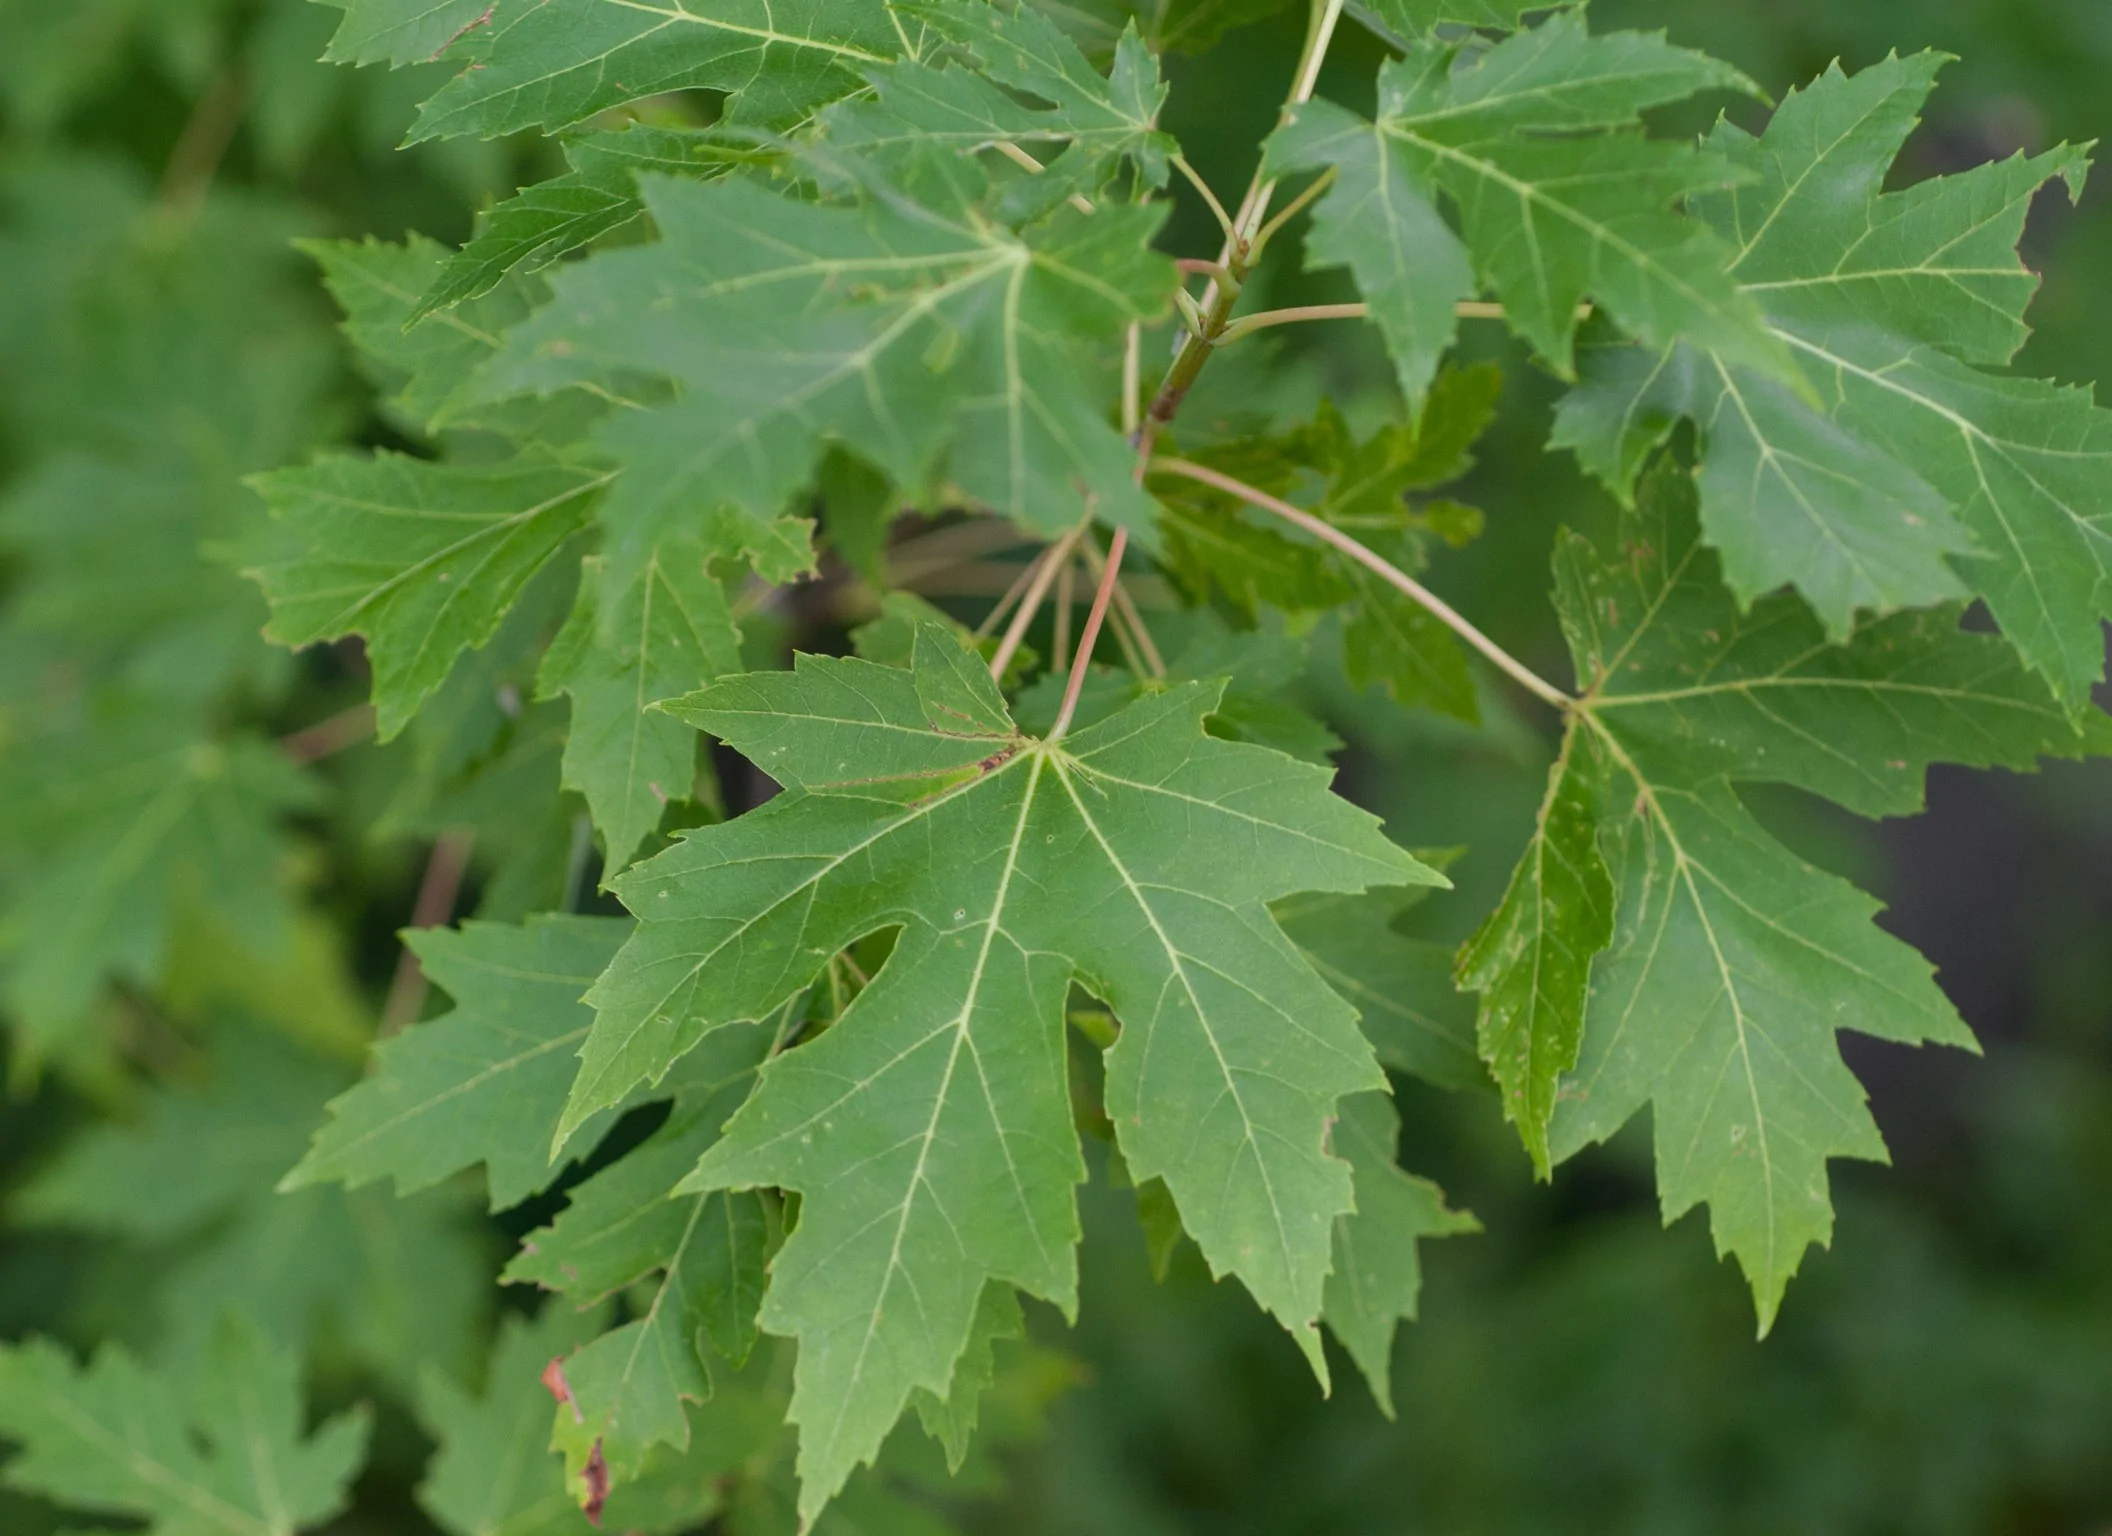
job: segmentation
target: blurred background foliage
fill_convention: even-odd
[[[356,652],[284,656],[258,639],[262,599],[232,571],[260,516],[240,478],[334,442],[400,443],[349,362],[301,235],[465,238],[478,207],[561,168],[539,142],[395,144],[431,78],[318,63],[338,13],[300,0],[0,0],[0,939],[8,1096],[0,1110],[0,1336],[119,1337],[178,1368],[203,1345],[196,1320],[229,1303],[307,1353],[318,1412],[359,1397],[379,1405],[377,1447],[341,1532],[430,1530],[411,1494],[431,1454],[430,1372],[478,1383],[497,1314],[522,1305],[490,1284],[508,1246],[550,1206],[485,1218],[474,1190],[271,1193],[375,1028],[434,833],[475,828],[464,910],[509,917],[563,894],[574,811],[556,799],[553,740],[498,643],[457,675],[435,724],[384,751],[361,745],[320,758],[364,690]],[[1938,769],[1927,816],[1872,826],[1781,794],[1756,807],[1813,861],[1851,873],[1889,901],[1888,925],[1937,961],[1986,1058],[1845,1042],[1893,1148],[1894,1167],[1839,1166],[1836,1252],[1812,1257],[1772,1338],[1756,1344],[1743,1286],[1713,1258],[1699,1218],[1659,1231],[1640,1126],[1538,1186],[1490,1101],[1402,1083],[1403,1153],[1488,1229],[1430,1254],[1423,1317],[1398,1346],[1396,1422],[1383,1418],[1348,1369],[1323,1402],[1289,1341],[1186,1251],[1155,1281],[1129,1192],[1090,1188],[1083,1315],[1075,1332],[1045,1315],[1017,1431],[978,1476],[939,1497],[965,1528],[1011,1533],[1633,1532],[2098,1533],[2112,1531],[2112,763],[2013,776]],[[2103,0],[1600,0],[1594,25],[1664,27],[1780,90],[1824,68],[1930,46],[1958,55],[1904,164],[1908,178],[2097,134],[2112,120],[2112,7]],[[1412,846],[1462,847],[1457,894],[1415,909],[1417,932],[1456,942],[1493,900],[1528,826],[1548,749],[1539,726],[1491,692],[1476,730],[1364,696],[1315,700],[1346,742],[1343,785]],[[1535,665],[1561,670],[1544,571],[1557,525],[1604,529],[1611,509],[1544,440],[1551,389],[1485,326],[1469,338],[1506,369],[1507,409],[1469,487],[1487,533],[1436,563],[1434,584]],[[1240,183],[1280,96],[1302,17],[1249,0],[1203,53],[1174,61],[1168,125],[1214,184]],[[2023,369],[2075,381],[2112,378],[2112,187],[2071,208],[2050,198],[2034,214],[2026,256],[2048,275]],[[1386,410],[1383,360],[1358,326],[1328,326],[1274,354],[1293,390],[1323,390],[1353,413]],[[1380,45],[1346,29],[1322,90],[1361,105]],[[842,648],[840,620],[797,607],[751,644]],[[1252,409],[1257,372],[1226,368],[1191,414]],[[0,1494],[0,1529],[56,1530],[54,1510]],[[1273,279],[1265,304],[1333,298],[1324,275]],[[1207,214],[1190,198],[1168,236],[1184,251],[1213,243]],[[554,809],[525,823],[506,809],[523,787]]]

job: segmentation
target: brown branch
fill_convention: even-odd
[[[1313,514],[1213,469],[1176,458],[1156,458],[1149,466],[1155,471],[1181,476],[1210,486],[1295,525],[1353,559],[1411,598],[1531,693],[1559,710],[1569,711],[1577,701],[1520,663],[1439,597],[1348,534]]]
[[[280,737],[278,744],[282,752],[296,763],[306,764],[318,761],[370,738],[375,732],[376,716],[373,705],[364,703],[350,707],[311,725]]]
[[[415,901],[409,929],[418,929],[442,926],[451,918],[472,849],[474,835],[469,829],[457,829],[442,833],[434,843]],[[423,1009],[428,983],[414,952],[406,945],[400,956],[383,1009],[378,1034],[385,1039],[413,1023]]]
[[[1117,527],[1107,554],[1106,561],[1070,672],[1060,711],[1047,740],[1052,743],[1060,741],[1067,731],[1075,712],[1089,662],[1106,615],[1128,541],[1127,529]]]

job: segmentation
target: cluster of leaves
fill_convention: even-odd
[[[925,1529],[924,1490],[1032,1421],[1065,1369],[1025,1336],[1024,1294],[1076,1316],[1082,1184],[1128,1185],[1156,1255],[1186,1241],[1287,1329],[1325,1385],[1324,1322],[1390,1412],[1394,1331],[1418,1306],[1421,1242],[1475,1226],[1399,1163],[1390,1070],[1454,1089],[1490,1081],[1539,1173],[1650,1109],[1665,1219],[1703,1204],[1769,1326],[1806,1248],[1830,1240],[1829,1159],[1885,1155],[1836,1033],[1972,1045],[1919,955],[1875,926],[1872,899],[1792,855],[1745,807],[1739,784],[1788,784],[1867,816],[1914,812],[1932,762],[2012,767],[2112,748],[2112,724],[2089,706],[2112,604],[2112,431],[2087,393],[2008,375],[2035,282],[2015,253],[2031,196],[2084,170],[2069,148],[1883,191],[1939,61],[1898,58],[1791,93],[1757,136],[1725,123],[1698,144],[1649,135],[1644,114],[1705,93],[1759,94],[1731,67],[1649,35],[1497,0],[1376,0],[1353,11],[1387,46],[1369,119],[1311,93],[1343,4],[1316,0],[1290,96],[1245,201],[1215,196],[1222,250],[1171,251],[1172,178],[1201,182],[1164,126],[1162,61],[1276,5],[803,0],[790,4],[341,0],[330,60],[440,71],[410,142],[554,136],[566,169],[485,209],[466,242],[305,239],[377,401],[361,442],[282,207],[47,164],[5,184],[9,410],[31,452],[0,513],[22,570],[5,611],[5,996],[15,1065],[121,1096],[139,1037],[179,1039],[178,1079],[75,1141],[17,1200],[23,1219],[98,1230],[166,1265],[150,1365],[114,1345],[83,1369],[45,1342],[0,1351],[0,1429],[25,1444],[16,1486],[174,1531],[292,1532],[333,1514],[362,1454],[356,1416],[302,1435],[296,1359],[395,1390],[441,1444],[420,1499],[448,1530],[782,1528]],[[1472,725],[1484,696],[1477,650],[1560,715],[1560,742],[1533,837],[1499,904],[1455,958],[1395,926],[1445,875],[1331,788],[1334,735],[1301,704],[1309,667]],[[1611,541],[1561,536],[1552,581],[1576,687],[1539,680],[1418,582],[1482,517],[1450,496],[1501,401],[1498,371],[1455,361],[1462,314],[1495,313],[1565,392],[1553,433],[1624,505]],[[408,941],[452,1010],[368,1044],[339,934],[303,882],[321,806],[354,837],[476,839],[479,917]],[[1346,271],[1393,368],[1381,408],[1181,414],[1258,319],[1237,306],[1288,265],[1274,234],[1306,216],[1305,260]],[[270,739],[296,665],[269,642],[363,667],[380,750],[326,781],[308,734]],[[490,1294],[461,1176],[481,1164],[488,1206],[527,1233],[498,1278],[554,1294],[474,1363]],[[1037,550],[999,603],[934,605],[916,547]],[[782,656],[801,605],[822,607],[859,654]],[[1074,561],[1098,591],[1074,646]],[[1104,619],[1130,666],[1095,660]]]

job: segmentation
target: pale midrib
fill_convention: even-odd
[[[1267,1196],[1278,1239],[1280,1258],[1287,1283],[1296,1277],[1296,1265],[1281,1206],[1256,1127],[1235,1075],[1218,1042],[1208,1014],[1189,979],[1182,954],[1160,923],[1157,913],[1092,816],[1068,772],[1058,765],[1059,777],[1080,818],[1145,919],[1187,997],[1201,1032],[1209,1045],[1228,1094],[1239,1111],[1246,1151],[1252,1156]]]
[[[2010,709],[2046,721],[2065,719],[2058,712],[2027,701],[1935,685],[1903,683],[1898,681],[1843,678],[1768,677],[1633,694],[1596,694],[1588,706],[1595,712],[1626,706],[1663,704],[1771,689],[1792,690],[1801,689],[1904,694],[1992,708]]]
[[[322,1160],[326,1164],[351,1157],[369,1143],[453,1100],[474,1092],[497,1078],[521,1069],[538,1058],[582,1040],[589,1032],[588,1027],[582,1026],[563,1035],[549,1039],[528,1050],[491,1064],[469,1077],[379,1123],[367,1132],[333,1149],[327,1158]],[[326,1175],[318,1174],[303,1182],[311,1182]]]
[[[878,1295],[827,1439],[833,1447],[840,1439],[844,1422],[856,1398],[866,1359],[880,1328],[888,1294],[901,1263],[909,1221],[919,1190],[925,1185],[926,1169],[962,1052],[972,1053],[971,1024],[991,952],[1000,931],[1010,887],[1017,869],[1040,778],[1049,760],[1046,754],[1036,753],[998,885],[993,895],[979,951],[959,1009],[952,1022],[954,1038],[900,1208],[886,1269]],[[985,1095],[1027,1227],[1040,1238],[994,1102],[990,1099],[985,1082]]]
[[[606,4],[664,18],[664,24],[691,24],[734,35],[753,38],[767,46],[775,44],[824,52],[845,59],[868,64],[885,64],[893,62],[883,56],[845,44],[832,43],[816,38],[783,33],[767,27],[752,27],[698,14],[679,7],[669,8],[646,4],[639,0],[602,0]]]
[[[1587,713],[1596,732],[1634,784],[1671,848],[1676,875],[1685,886],[1696,920],[1706,937],[1730,1010],[1739,1060],[1743,1070],[1762,1169],[1766,1212],[1764,1273],[1770,1286],[1775,1283],[1778,1220],[1773,1161],[1769,1141],[1767,1118],[1763,1109],[1748,1038],[1746,1014],[1735,979],[1694,880],[1693,865],[1651,784],[1609,729]],[[1697,1136],[1705,1119],[1697,1123]]]

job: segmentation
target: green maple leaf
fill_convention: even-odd
[[[608,918],[545,914],[519,926],[485,923],[410,931],[406,939],[430,980],[456,999],[452,1012],[376,1043],[373,1072],[329,1104],[329,1117],[280,1187],[290,1190],[330,1181],[359,1186],[390,1176],[401,1194],[428,1187],[477,1162],[484,1164],[492,1209],[508,1209],[548,1184],[558,1171],[551,1161],[549,1139],[575,1071],[573,1057],[593,1018],[580,999],[626,937],[629,924]]]
[[[571,1203],[549,1228],[533,1233],[501,1278],[560,1291],[576,1308],[596,1307],[614,1292],[648,1281],[631,1320],[567,1354],[561,1366],[567,1397],[557,1415],[556,1439],[576,1472],[596,1453],[616,1480],[636,1475],[654,1446],[688,1447],[690,1431],[684,1404],[705,1401],[713,1393],[704,1348],[737,1369],[753,1346],[772,1222],[760,1195],[710,1190],[667,1197],[718,1137],[719,1127],[747,1095],[772,1032],[753,1025],[718,1033],[683,1069],[692,1087],[678,1099],[671,1119],[642,1146],[573,1190]]]
[[[1584,691],[1551,790],[1548,818],[1496,918],[1463,957],[1463,969],[1484,991],[1483,1038],[1530,1147],[1545,1124],[1545,1154],[1558,1161],[1652,1107],[1661,1202],[1667,1221],[1706,1201],[1719,1252],[1735,1253],[1750,1280],[1764,1331],[1805,1248],[1831,1237],[1826,1161],[1835,1155],[1883,1159],[1885,1146],[1833,1038],[1841,1026],[1894,1041],[1974,1044],[1918,954],[1871,924],[1878,904],[1847,883],[1802,863],[1754,822],[1732,787],[1741,780],[1791,784],[1869,816],[1917,811],[1932,761],[2019,767],[2112,745],[2112,722],[2095,713],[2079,726],[1998,638],[1961,631],[1957,605],[1868,621],[1837,646],[1793,593],[1774,594],[1742,614],[1712,552],[1698,542],[1693,481],[1669,469],[1653,475],[1612,559],[1570,535],[1557,551],[1558,604]],[[1611,942],[1592,960],[1587,1001],[1573,971],[1607,931],[1599,858],[1612,885]]]
[[[910,30],[887,7],[858,0],[717,0],[709,7],[678,0],[651,6],[620,0],[542,0],[493,8],[489,24],[466,31],[448,54],[467,67],[423,106],[406,142],[458,135],[496,137],[535,127],[553,131],[570,127],[618,105],[669,91],[714,90],[730,93],[729,121],[778,127],[805,117],[814,106],[861,88],[861,71],[912,52]]]
[[[766,1016],[858,937],[899,926],[892,957],[831,1029],[766,1066],[759,1088],[682,1189],[781,1187],[804,1192],[799,1224],[775,1262],[762,1326],[802,1339],[791,1417],[801,1425],[802,1506],[810,1516],[878,1446],[913,1391],[946,1392],[986,1284],[996,1279],[1072,1307],[1077,1229],[1071,1189],[1084,1176],[1069,1112],[1063,1006],[1074,977],[1113,1007],[1125,1027],[1108,1058],[1108,1106],[1127,1165],[1138,1179],[1163,1178],[1211,1266],[1238,1275],[1321,1364],[1311,1329],[1329,1265],[1331,1222],[1351,1205],[1348,1170],[1325,1153],[1325,1128],[1341,1095],[1384,1086],[1351,1013],[1280,933],[1262,903],[1299,891],[1443,881],[1382,838],[1371,818],[1325,792],[1328,771],[1202,733],[1218,688],[1191,684],[1141,700],[1054,746],[1017,733],[982,661],[936,626],[924,627],[911,670],[803,656],[793,672],[733,678],[671,708],[744,752],[788,791],[733,823],[699,830],[615,883],[641,928],[589,996],[599,1014],[561,1134],[735,1020]]]
[[[1322,1318],[1357,1363],[1382,1411],[1392,1418],[1391,1353],[1398,1322],[1416,1317],[1421,1281],[1419,1240],[1479,1231],[1479,1223],[1469,1214],[1448,1210],[1436,1185],[1406,1174],[1397,1164],[1398,1117],[1388,1094],[1366,1093],[1346,1097],[1332,1134],[1334,1149],[1349,1162],[1354,1172],[1356,1210],[1335,1220],[1333,1265],[1325,1291]]]
[[[903,144],[942,143],[973,151],[999,142],[1065,140],[1065,150],[1040,173],[1017,185],[1011,197],[1020,210],[1045,211],[1073,192],[1096,192],[1124,157],[1135,163],[1146,186],[1164,186],[1176,145],[1155,124],[1166,94],[1155,59],[1131,26],[1115,44],[1111,74],[1103,78],[1055,23],[1025,5],[1009,7],[980,0],[940,0],[894,7],[966,55],[964,64],[942,69],[911,61],[871,72],[878,102],[842,104],[823,114],[828,133],[845,148],[870,153]],[[1048,102],[1046,107],[1028,106],[1020,95]]]
[[[1671,211],[1672,204],[1722,185],[1730,173],[1722,161],[1685,145],[1646,139],[1638,130],[1642,110],[1708,90],[1756,90],[1730,66],[1667,44],[1660,35],[1624,32],[1589,37],[1580,18],[1565,13],[1482,51],[1455,44],[1419,43],[1380,73],[1378,116],[1369,122],[1325,101],[1301,104],[1268,143],[1269,165],[1279,170],[1334,168],[1338,179],[1316,207],[1309,248],[1319,261],[1349,265],[1395,360],[1402,388],[1419,399],[1457,333],[1455,306],[1485,284],[1503,301],[1506,320],[1559,375],[1570,376],[1577,305],[1588,298],[1629,333],[1660,345],[1691,338],[1768,374],[1792,373],[1782,342],[1765,331],[1753,300],[1737,291],[1725,271],[1729,253],[1697,221]],[[1439,211],[1440,193],[1456,208],[1461,229],[1455,235]]]
[[[2078,708],[2103,668],[2102,618],[2112,614],[2112,420],[2085,391],[1981,371],[2007,362],[2027,336],[2022,315],[2037,285],[2015,250],[2033,194],[2054,177],[2080,192],[2086,156],[2074,147],[1994,163],[1887,193],[1882,183],[1944,59],[1926,53],[1845,76],[1837,67],[1785,100],[1760,138],[1720,124],[1708,144],[1749,179],[1731,192],[1693,200],[1693,211],[1734,242],[1733,276],[1800,367],[1815,398],[1800,399],[1694,338],[1670,349],[1600,349],[1560,411],[1555,439],[1623,495],[1643,462],[1683,416],[1701,427],[1703,525],[1741,599],[1793,581],[1841,638],[1859,610],[1879,612],[1978,593],[2027,660]]]
[[[344,314],[344,331],[385,393],[388,406],[411,433],[428,434],[451,428],[487,427],[512,436],[516,427],[547,445],[572,443],[591,423],[602,403],[570,390],[557,412],[547,409],[523,421],[516,403],[482,401],[475,383],[478,373],[500,347],[503,333],[548,299],[548,289],[539,279],[523,274],[510,275],[488,291],[440,313],[421,316],[421,301],[450,271],[450,254],[436,242],[414,234],[400,245],[376,240],[302,242],[301,247],[321,268],[326,286]]]
[[[1147,248],[1163,208],[1105,207],[1089,217],[1065,208],[1021,237],[991,223],[975,204],[985,180],[974,164],[934,150],[917,160],[917,197],[887,181],[865,185],[854,205],[795,203],[741,177],[705,184],[644,176],[641,192],[663,239],[653,246],[599,254],[557,276],[555,302],[512,334],[488,381],[500,394],[655,374],[673,381],[679,396],[665,407],[612,415],[595,440],[623,469],[601,518],[608,531],[609,581],[629,582],[655,539],[672,526],[702,526],[714,550],[748,553],[766,579],[789,580],[812,565],[807,523],[780,517],[832,439],[901,485],[926,485],[943,453],[949,477],[970,496],[1034,528],[1060,532],[1089,510],[1146,529],[1152,504],[1132,483],[1134,451],[1103,417],[1101,396],[1081,378],[1072,338],[1118,338],[1125,323],[1156,310],[1172,288],[1167,263]]]
[[[459,652],[488,642],[530,579],[586,524],[595,500],[614,473],[537,452],[495,464],[447,464],[385,453],[369,457],[339,456],[253,478],[252,483],[284,528],[287,542],[251,571],[273,605],[269,637],[294,647],[353,634],[365,636],[380,737],[395,736],[444,679]]]
[[[599,560],[589,560],[572,618],[553,642],[539,673],[539,691],[546,696],[562,691],[572,698],[572,714],[563,763],[564,785],[584,794],[605,842],[605,880],[629,863],[639,844],[655,830],[668,801],[690,801],[697,770],[696,733],[652,706],[740,669],[739,641],[723,589],[707,568],[708,553],[699,541],[678,532],[657,543],[633,582],[613,595],[613,609],[601,611],[607,585],[598,578]]]
[[[584,134],[564,141],[569,173],[526,188],[485,212],[471,241],[445,261],[404,320],[407,325],[491,292],[512,272],[529,273],[642,217],[644,210],[636,189],[636,175],[649,172],[706,179],[740,165],[768,159],[771,151],[705,130],[670,129],[635,123],[622,131]]]
[[[982,1398],[995,1379],[997,1369],[996,1344],[1023,1337],[1026,1323],[1015,1291],[995,1281],[985,1287],[945,1396],[919,1388],[911,1399],[926,1430],[944,1449],[949,1472],[958,1474],[966,1457],[977,1426]]]
[[[368,1419],[357,1408],[304,1435],[296,1358],[275,1351],[251,1328],[230,1317],[216,1334],[207,1372],[190,1386],[143,1367],[120,1344],[105,1343],[86,1368],[77,1367],[58,1344],[40,1339],[0,1347],[0,1434],[20,1441],[23,1448],[0,1475],[8,1485],[71,1506],[141,1520],[150,1536],[284,1536],[320,1525],[344,1508],[349,1484],[364,1458]]]

